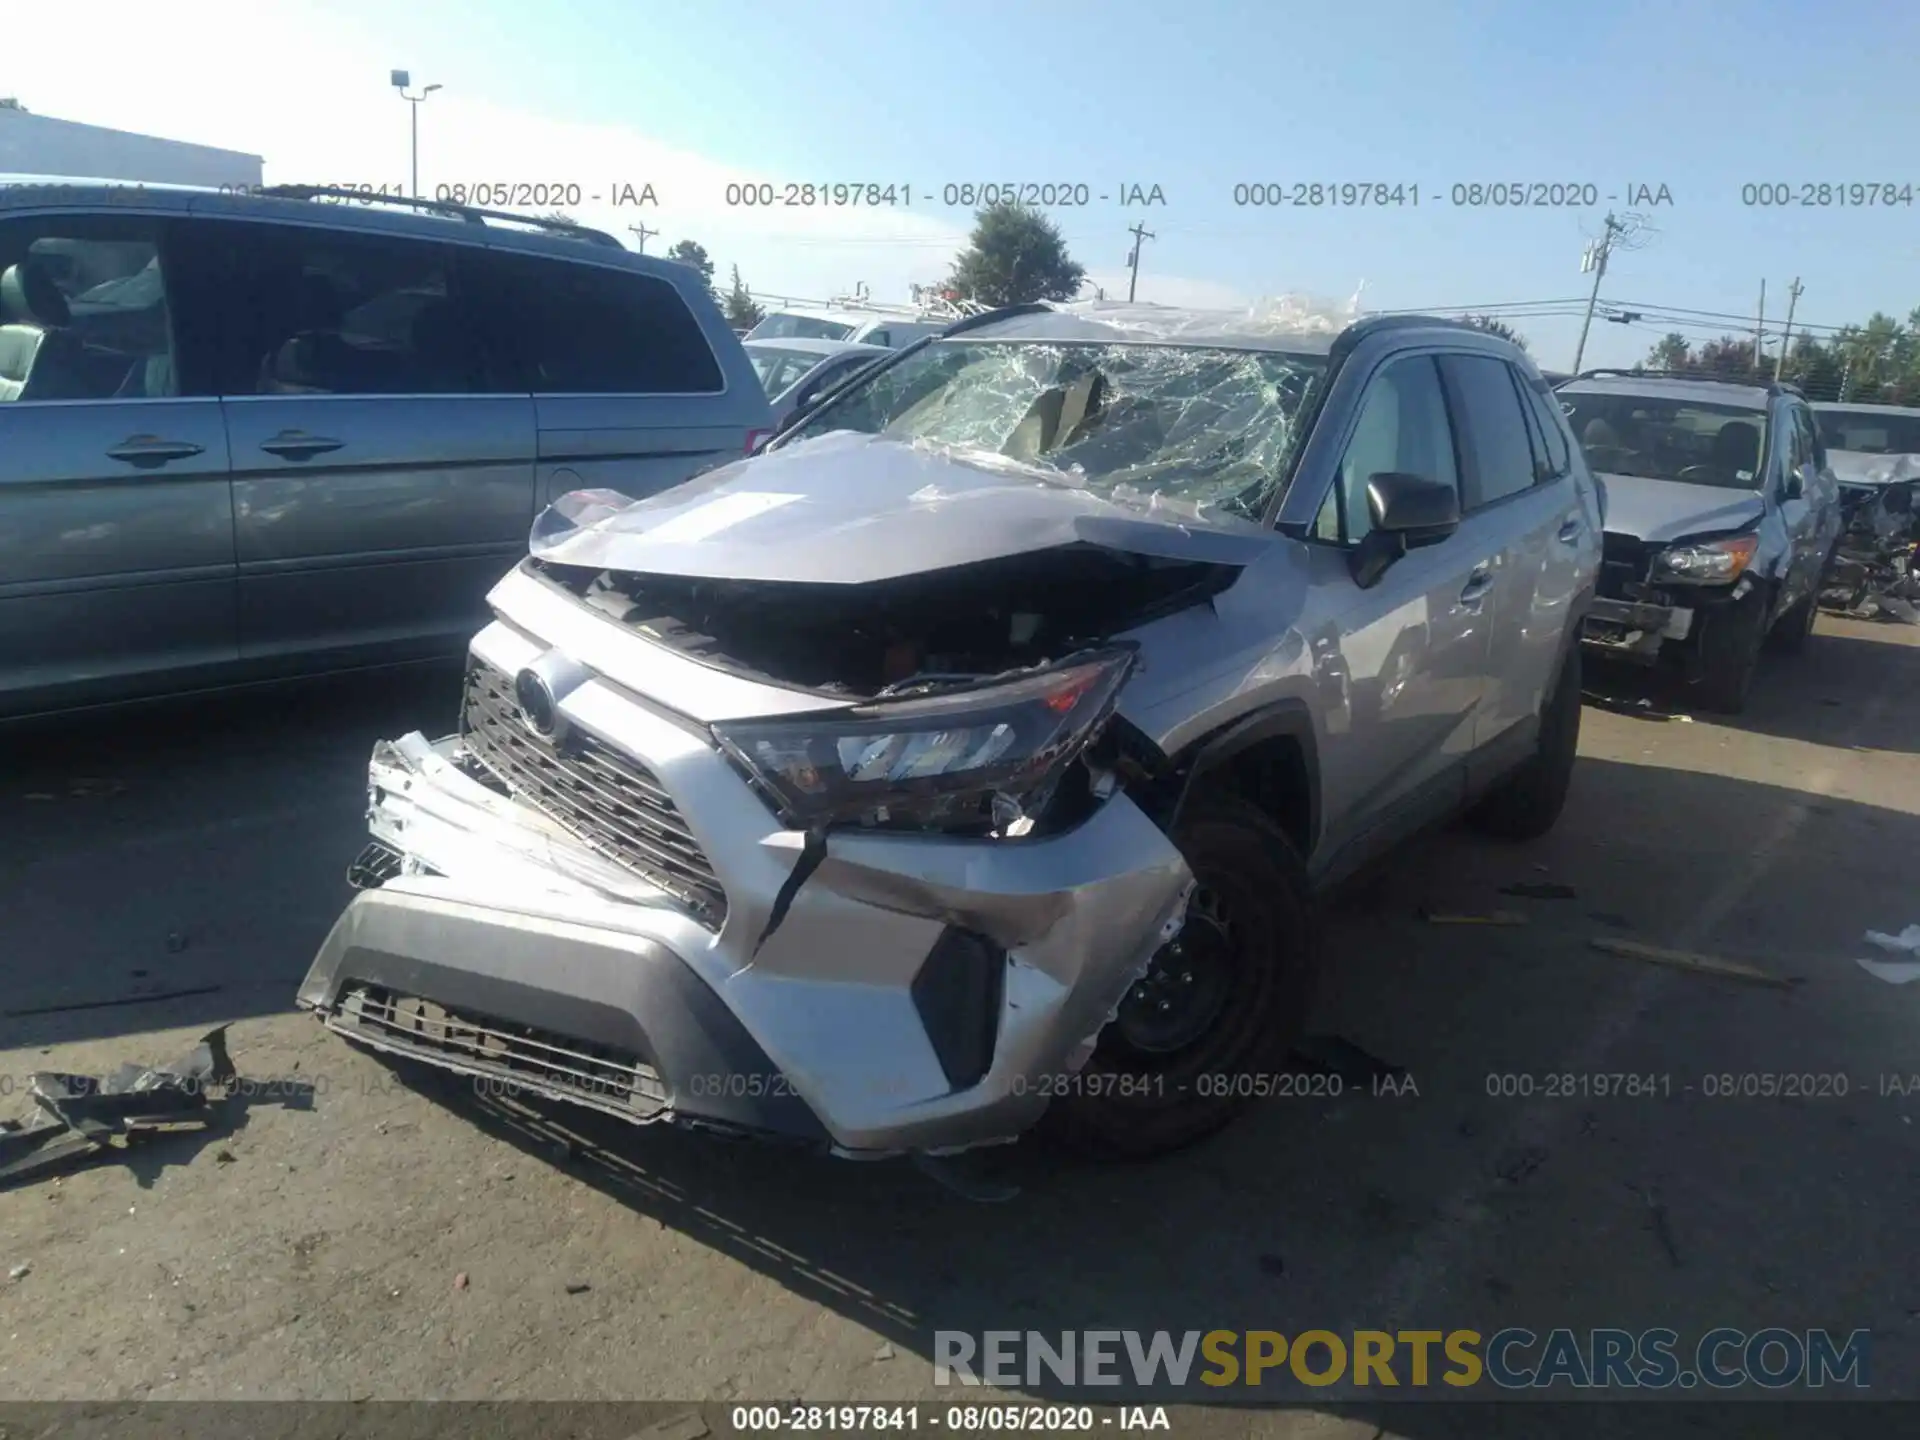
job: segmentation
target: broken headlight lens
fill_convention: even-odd
[[[1757,536],[1745,535],[1717,541],[1672,547],[1659,553],[1654,560],[1650,577],[1653,583],[1698,583],[1715,584],[1732,582],[1745,570],[1757,548]]]
[[[712,727],[722,747],[775,801],[784,822],[796,828],[841,824],[888,828],[1023,833],[1046,803],[1060,775],[1108,719],[1135,658],[1129,649],[1088,653],[1010,681],[918,698],[882,700],[828,713],[774,720],[729,722]]]

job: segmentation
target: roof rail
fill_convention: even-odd
[[[1464,321],[1446,317],[1414,312],[1395,312],[1366,315],[1351,321],[1342,333],[1342,338],[1350,337],[1349,346],[1360,339],[1383,330],[1433,327],[1471,330],[1483,334],[1491,334]]]
[[[964,333],[991,323],[1019,316],[1052,312],[1056,307],[1045,302],[1031,302],[990,309],[979,307],[975,313],[964,315],[940,333],[944,337]]]
[[[356,201],[365,204],[393,205],[483,225],[493,221],[524,225],[624,251],[626,247],[612,234],[572,222],[476,207],[419,197],[379,194],[346,187],[283,184],[265,187],[253,193],[263,197],[295,200],[336,199]]]
[[[1765,391],[1770,395],[1790,395],[1805,399],[1804,392],[1797,384],[1761,377],[1743,376],[1696,370],[1642,369],[1602,367],[1582,371],[1558,383],[1567,384],[1586,379],[1608,378],[1658,379],[1721,384]]]

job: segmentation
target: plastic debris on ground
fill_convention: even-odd
[[[1885,961],[1863,958],[1856,959],[1856,964],[1869,974],[1890,984],[1902,985],[1920,978],[1920,924],[1908,925],[1898,936],[1870,930],[1865,937],[1868,943],[1893,954],[1914,957],[1904,961]]]
[[[212,1101],[226,1098],[236,1073],[227,1052],[224,1025],[206,1034],[190,1053],[172,1065],[153,1067],[127,1063],[105,1078],[47,1070],[29,1075],[27,1089],[42,1115],[34,1124],[0,1122],[0,1187],[28,1180],[113,1151],[145,1133],[206,1128],[213,1115]]]

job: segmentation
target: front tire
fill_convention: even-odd
[[[1696,688],[1706,709],[1725,714],[1740,714],[1746,706],[1759,665],[1765,637],[1763,592],[1709,616],[1701,642],[1700,673]]]
[[[1519,841],[1537,839],[1552,829],[1564,808],[1576,760],[1582,711],[1582,654],[1577,638],[1567,655],[1555,687],[1542,711],[1538,744],[1534,756],[1492,789],[1469,813],[1469,823],[1482,832],[1503,839]]]
[[[1195,799],[1182,817],[1173,836],[1197,883],[1182,933],[1159,950],[1103,1032],[1085,1069],[1056,1097],[1040,1124],[1042,1132],[1074,1151],[1099,1159],[1144,1159],[1172,1153],[1219,1131],[1243,1109],[1262,1081],[1283,1069],[1289,1050],[1303,1033],[1317,990],[1319,963],[1316,912],[1304,865],[1285,833],[1265,812],[1242,800],[1222,795]]]

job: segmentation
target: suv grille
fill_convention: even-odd
[[[470,662],[465,684],[461,728],[467,749],[519,798],[545,812],[598,852],[635,871],[674,897],[701,921],[716,930],[724,921],[727,899],[709,861],[670,796],[646,768],[594,736],[575,729],[558,745],[522,724],[510,677],[477,659]]]
[[[432,1062],[498,1077],[503,1082],[638,1118],[649,1118],[665,1108],[668,1094],[659,1073],[636,1054],[489,1017],[455,1013],[431,1001],[358,984],[345,993],[328,1019],[332,1026]]]
[[[1655,547],[1635,537],[1608,532],[1603,534],[1603,552],[1601,572],[1597,584],[1597,593],[1604,599],[1634,599],[1626,587],[1639,585],[1646,581]]]

